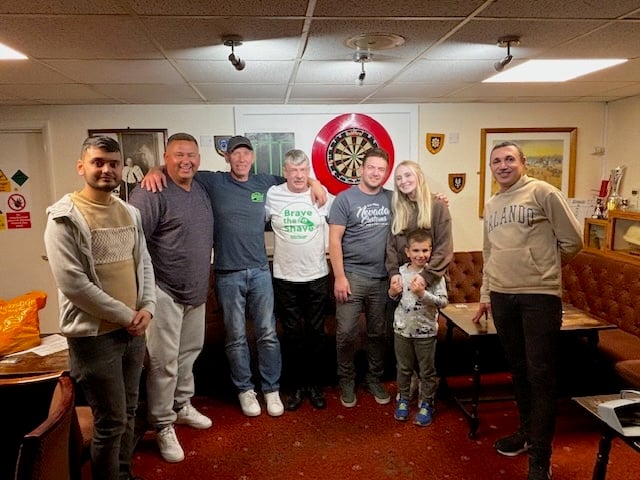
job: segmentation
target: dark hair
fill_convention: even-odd
[[[363,166],[364,166],[368,158],[373,157],[377,157],[381,158],[385,160],[388,165],[389,163],[389,156],[387,152],[383,149],[379,148],[373,148],[371,149],[366,151],[366,152],[363,158],[362,165]]]
[[[181,133],[176,133],[170,136],[167,141],[167,146],[171,143],[175,141],[186,141],[195,143],[198,147],[198,143],[196,139],[191,135],[186,133],[180,132]]]
[[[497,149],[511,146],[515,148],[516,148],[520,155],[521,160],[526,158],[521,146],[517,143],[512,141],[504,141],[495,145],[491,150],[490,155]]]
[[[89,148],[94,147],[111,153],[114,152],[122,152],[119,143],[114,139],[110,137],[106,136],[92,136],[86,138],[83,143],[81,149],[81,158]]]
[[[433,239],[431,234],[427,229],[418,228],[409,232],[406,237],[407,241],[407,246],[414,242],[418,243],[419,242],[423,242],[428,241],[433,244]]]

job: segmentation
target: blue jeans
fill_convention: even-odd
[[[92,411],[94,419],[94,432],[91,446],[92,480],[113,480],[129,478],[134,444],[134,427],[140,380],[145,352],[145,336],[132,337],[125,329],[119,329],[112,332],[94,337],[84,337],[68,338],[71,374],[81,389]]]
[[[536,294],[506,294],[491,292],[490,296],[493,319],[512,374],[522,430],[528,435],[532,456],[541,460],[547,460],[551,457],[552,441],[555,427],[558,347],[560,331],[562,323],[562,304],[560,298],[552,295]]]
[[[215,288],[218,301],[222,309],[226,333],[225,349],[229,363],[232,381],[241,393],[255,388],[251,380],[251,369],[250,352],[246,331],[247,318],[251,319],[256,337],[259,369],[262,379],[262,391],[266,393],[279,390],[279,381],[281,373],[281,359],[280,346],[276,331],[276,323],[274,313],[274,297],[270,269],[266,266],[262,268],[255,268],[236,271],[215,271]]]
[[[388,278],[370,278],[346,271],[346,276],[350,286],[351,292],[346,303],[336,305],[336,323],[337,373],[341,385],[355,381],[356,375],[354,359],[356,351],[356,345],[359,333],[359,317],[364,308],[366,321],[368,372],[365,379],[367,383],[380,380],[384,372],[384,357],[386,346],[386,306],[388,283]]]

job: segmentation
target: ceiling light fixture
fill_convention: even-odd
[[[361,71],[357,78],[356,84],[362,86],[366,77],[365,67],[364,64],[372,60],[373,54],[368,51],[361,51],[359,50],[354,53],[353,61],[361,64]]]
[[[27,56],[16,50],[4,44],[0,43],[0,60],[23,60],[28,58]]]
[[[225,46],[231,47],[231,54],[229,54],[228,59],[236,70],[240,71],[244,69],[246,65],[245,61],[235,54],[234,47],[242,45],[241,37],[236,36],[223,37],[223,42]]]
[[[546,59],[530,60],[520,64],[503,72],[498,73],[483,81],[487,83],[525,83],[548,82],[563,82],[629,61],[626,59],[593,59]]]
[[[512,61],[513,57],[510,51],[511,46],[518,46],[520,43],[520,37],[516,36],[503,36],[498,39],[497,45],[503,48],[507,47],[507,55],[503,59],[493,64],[496,71],[500,72]]]

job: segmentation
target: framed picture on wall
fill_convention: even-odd
[[[568,197],[574,197],[575,183],[575,172],[577,137],[577,127],[558,127],[554,128],[489,128],[481,129],[479,217],[483,217],[484,205],[499,188],[493,177],[489,167],[490,154],[493,147],[498,144],[505,141],[513,141],[521,146],[527,159],[525,173],[530,176],[547,182],[558,188]]]
[[[114,193],[124,200],[128,201],[130,191],[139,183],[151,167],[161,165],[167,139],[167,129],[89,129],[88,136],[108,136],[118,141],[121,147],[124,161],[123,176],[120,187]]]

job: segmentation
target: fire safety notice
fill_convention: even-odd
[[[7,229],[23,229],[32,227],[31,223],[30,212],[7,212],[6,217]]]

